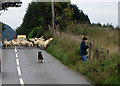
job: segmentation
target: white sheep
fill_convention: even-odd
[[[13,47],[18,46],[19,46],[19,42],[15,40],[13,40],[12,39],[11,44]]]
[[[32,42],[28,42],[28,47],[33,47],[33,43]]]
[[[38,46],[42,49],[46,49],[47,45],[54,39],[52,38],[49,39],[45,41],[39,41],[39,42]]]
[[[26,40],[24,40],[20,42],[21,46],[26,47],[29,42]]]
[[[30,43],[31,42],[34,42],[36,40],[33,38],[29,38]]]
[[[46,40],[42,37],[44,36],[41,37],[35,40],[37,41],[34,41],[34,45],[37,46],[39,45],[39,42],[44,41]]]
[[[6,47],[4,48],[6,48],[11,45],[11,41],[4,41],[3,45]]]
[[[39,40],[38,47],[42,49],[43,48],[44,40]]]
[[[7,42],[7,39],[4,39],[4,42]]]
[[[49,43],[54,39],[52,38],[48,39],[48,40],[44,42],[44,48],[46,48]]]
[[[34,40],[34,45],[37,46],[38,46],[39,40],[35,41]]]

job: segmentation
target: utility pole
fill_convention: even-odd
[[[53,0],[51,0],[52,13],[52,28],[54,32],[54,36],[55,34],[55,23],[54,25],[55,21],[55,17],[54,8],[54,4]]]

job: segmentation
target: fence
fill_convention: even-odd
[[[94,48],[94,44],[91,42],[89,42],[90,46],[88,56],[91,60],[94,58],[100,58],[103,54],[106,58],[109,57],[110,50],[108,49],[105,50],[104,48]]]

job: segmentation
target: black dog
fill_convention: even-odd
[[[42,63],[43,61],[43,57],[41,52],[38,52],[38,63]]]

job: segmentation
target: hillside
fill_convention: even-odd
[[[10,25],[4,24],[4,28],[6,28],[2,33],[2,42],[4,39],[11,40],[12,40],[14,35],[16,36],[16,35],[15,31],[9,26]]]
[[[120,79],[118,78],[120,69],[118,69],[120,66],[119,58],[118,53],[118,30],[110,28],[96,27],[89,26],[77,24],[72,24],[66,28],[66,31],[62,32],[58,35],[54,36],[54,38],[53,42],[50,43],[46,50],[47,52],[55,57],[59,60],[65,65],[74,70],[76,70],[82,74],[87,76],[88,78],[92,80],[94,84],[120,84]],[[79,54],[80,46],[80,44],[82,40],[82,35],[84,35],[88,37],[88,40],[92,42],[93,43],[92,52],[92,60],[90,56],[89,58],[89,52],[88,55],[88,62],[86,63],[82,62],[81,58]],[[109,51],[109,53],[107,53],[107,48]],[[101,52],[102,48],[104,50]],[[96,49],[98,49],[97,53],[96,50]]]

